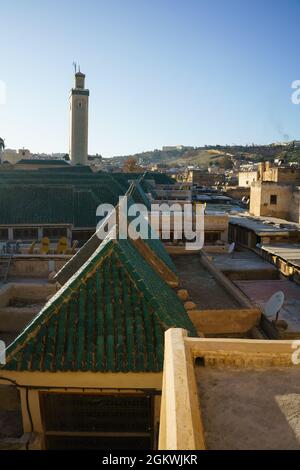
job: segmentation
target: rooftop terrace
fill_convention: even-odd
[[[260,236],[273,234],[286,234],[292,231],[299,230],[300,224],[293,223],[285,220],[272,217],[255,217],[248,214],[240,214],[238,215],[230,215],[230,223],[234,225],[239,225],[253,231]]]
[[[275,341],[232,339],[216,339],[188,338],[184,330],[172,329],[165,333],[165,353],[159,446],[160,450],[208,450],[300,449],[300,367],[293,362],[293,341]]]
[[[300,450],[300,369],[278,368],[256,370],[228,368],[224,369],[197,366],[196,371],[197,383],[207,450],[293,450]]]
[[[281,290],[285,295],[285,302],[280,312],[279,319],[286,321],[287,329],[281,334],[288,335],[286,334],[300,336],[300,286],[295,283],[288,280],[264,280],[264,282],[252,280],[243,280],[239,281],[235,281],[235,283],[244,294],[255,304],[263,309],[272,295]]]
[[[259,256],[252,251],[248,250],[241,251],[235,251],[233,255],[217,253],[213,255],[213,262],[216,267],[230,277],[230,279],[276,279],[278,275],[276,267],[265,261]]]
[[[204,266],[201,262],[201,257],[197,254],[189,254],[185,255],[172,255],[172,258],[178,272],[180,281],[180,287],[188,290],[192,301],[196,304],[198,309],[223,309],[228,308],[230,309],[239,308],[239,304],[236,299],[227,292],[224,288]]]

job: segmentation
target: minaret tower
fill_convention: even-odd
[[[75,68],[75,88],[72,89],[70,93],[70,158],[73,165],[88,165],[88,118],[89,96],[89,90],[85,89],[85,75],[79,71],[76,74],[76,65]]]

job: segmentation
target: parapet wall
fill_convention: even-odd
[[[9,278],[42,278],[47,279],[51,272],[58,272],[70,258],[72,256],[64,255],[47,255],[43,256],[39,255],[35,255],[31,256],[27,255],[16,255],[12,257],[9,273]]]

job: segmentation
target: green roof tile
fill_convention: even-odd
[[[56,275],[53,280],[53,282],[57,282],[62,285],[66,283],[88,259],[95,251],[101,243],[96,232],[86,243],[62,268]],[[154,231],[148,224],[148,238],[142,241],[142,247],[145,243],[150,250],[149,256],[153,259],[151,260],[156,262],[158,266],[167,268],[175,285],[177,278],[177,273],[176,268],[172,260],[162,242],[156,233],[154,237]],[[132,196],[132,186],[131,186],[126,194],[127,198],[128,206],[132,205],[135,202]],[[146,250],[141,249],[141,252],[143,256],[147,258]],[[127,221],[129,224],[131,219],[129,216]]]
[[[111,174],[103,172],[93,173],[89,167],[72,167],[67,163],[60,168],[33,170],[29,171],[0,169],[0,224],[12,225],[57,224],[72,224],[76,228],[96,228],[96,209],[100,203],[109,203],[115,206],[118,202],[119,196],[124,195],[128,189],[132,180],[136,181],[135,197],[147,204],[147,198],[142,188],[142,183],[146,178],[156,180],[160,183],[162,179],[165,180],[165,175],[147,173],[146,175],[135,174],[115,173]]]
[[[130,240],[114,240],[109,236],[82,267],[50,301],[33,321],[7,350],[7,364],[1,367],[7,370],[30,371],[103,371],[122,372],[161,371],[163,366],[163,350],[164,332],[170,327],[179,327],[187,329],[189,333],[196,336],[196,332],[176,294],[150,266],[136,249]]]

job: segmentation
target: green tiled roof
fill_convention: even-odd
[[[53,282],[57,282],[61,285],[64,285],[81,267],[93,254],[97,249],[100,246],[101,242],[96,233],[73,255],[73,257],[60,269],[52,280]]]
[[[66,283],[88,259],[91,256],[101,243],[96,232],[85,244],[60,270],[53,279],[53,282],[57,282],[62,285]],[[153,260],[156,261],[157,265],[161,267],[163,265],[170,271],[172,280],[176,283],[177,277],[177,273],[176,268],[163,244],[159,238],[154,238],[151,235],[151,228],[148,224],[148,239],[143,240],[140,242],[147,245],[150,250],[150,255]],[[126,194],[128,198],[128,205],[135,203],[130,195],[131,193],[131,187]],[[147,256],[146,250],[141,250],[141,254],[145,257]]]
[[[99,204],[108,203],[116,206],[119,196],[124,195],[128,189],[132,180],[137,180],[136,191],[136,197],[146,202],[147,198],[139,182],[143,175],[119,173],[110,174],[103,172],[94,173],[87,167],[72,167],[66,161],[66,165],[58,169],[42,169],[34,171],[0,169],[0,225],[35,224],[53,224],[60,223],[73,224],[75,228],[96,228],[96,210]],[[152,178],[153,174],[146,174],[143,178]],[[154,177],[160,179],[159,173]]]
[[[164,332],[171,327],[178,327],[187,329],[191,335],[196,336],[196,332],[176,294],[147,263],[129,240],[118,240],[108,237],[76,274],[51,300],[34,320],[7,350],[7,364],[1,367],[6,370],[29,371],[65,371],[138,372],[157,372],[163,369]]]
[[[80,173],[76,172],[71,173],[67,172],[39,171],[31,172],[18,171],[10,172],[0,171],[0,225],[37,224],[56,224],[60,223],[73,224],[75,228],[87,227],[96,229],[97,220],[96,215],[97,206],[103,203],[117,204],[119,196],[124,195],[128,188],[108,174],[102,174],[95,177],[93,173],[84,171]]]
[[[0,224],[43,224],[51,223],[56,224],[60,223],[73,224],[73,192],[71,187],[55,187],[40,185],[31,186],[27,185],[0,185]]]
[[[175,182],[175,180],[167,175],[163,173],[150,172],[146,172],[144,176],[144,178],[149,180],[153,179],[154,180],[156,184],[174,184]]]
[[[22,159],[16,164],[29,164],[33,165],[37,164],[42,165],[53,165],[70,166],[70,162],[69,164],[66,160],[50,159]]]
[[[157,257],[160,260],[174,273],[177,273],[176,268],[172,260],[159,237],[156,233],[154,229],[148,223],[148,237],[144,241],[147,245]],[[142,203],[150,210],[151,206],[150,202],[146,195],[142,189],[140,183],[137,189],[137,183],[133,183],[133,185],[129,189],[127,193],[128,199],[128,207],[132,204],[137,202]],[[138,202],[137,193],[141,199],[147,199],[148,203]]]
[[[151,203],[148,197],[145,193],[141,185],[141,183],[139,179],[132,183],[127,193],[127,195],[131,197],[134,203],[142,204],[146,206],[149,211],[151,208]]]

